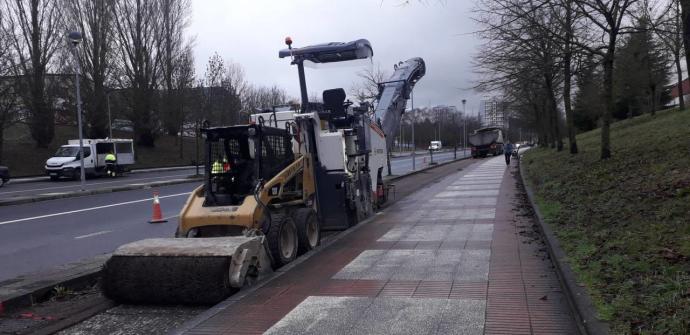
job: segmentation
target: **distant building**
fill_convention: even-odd
[[[483,127],[497,127],[504,128],[506,125],[506,121],[505,112],[500,103],[497,99],[494,98],[490,99],[486,99],[481,101],[480,106],[480,110],[481,122]]]
[[[690,78],[689,78],[682,81],[682,86],[684,101],[687,105],[690,98]],[[678,86],[679,85],[675,84],[671,86],[670,87],[670,95],[672,99],[672,104],[675,105],[679,105],[679,93]]]

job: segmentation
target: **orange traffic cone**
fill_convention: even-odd
[[[160,223],[167,222],[167,220],[163,219],[162,214],[161,206],[160,205],[159,194],[158,192],[154,192],[153,203],[153,212],[152,219],[147,222],[152,223]]]

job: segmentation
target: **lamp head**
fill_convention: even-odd
[[[77,31],[73,31],[68,34],[68,38],[72,44],[76,46],[77,45],[82,41],[82,35],[81,33]]]

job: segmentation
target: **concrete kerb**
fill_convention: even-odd
[[[60,194],[56,194],[36,196],[27,196],[0,200],[0,206],[5,206],[23,204],[43,201],[60,199],[83,196],[133,190],[173,185],[198,181],[202,181],[202,177],[191,176],[183,179],[177,179],[165,181],[154,182],[143,184],[121,186],[109,188],[80,191],[68,192]]]
[[[609,334],[609,326],[607,322],[600,320],[597,316],[596,309],[589,295],[584,288],[577,284],[576,276],[568,262],[567,257],[554,233],[550,227],[545,223],[544,218],[538,207],[533,190],[527,185],[523,165],[518,162],[520,178],[525,189],[529,201],[535,213],[540,230],[545,238],[548,251],[551,258],[556,269],[556,272],[562,284],[571,308],[575,313],[576,322],[581,334],[602,335]]]

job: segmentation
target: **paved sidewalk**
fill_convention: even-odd
[[[520,210],[518,193],[514,177],[515,167],[507,170],[502,156],[475,163],[466,171],[458,172],[399,201],[373,220],[294,268],[190,330],[188,334],[411,334],[576,334],[576,328],[552,266],[540,237],[533,229],[534,222]]]

